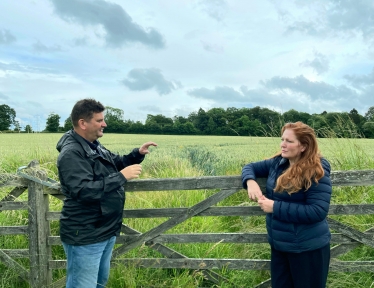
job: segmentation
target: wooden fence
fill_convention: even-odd
[[[221,269],[259,270],[269,270],[271,262],[267,259],[256,260],[252,259],[218,259],[190,258],[166,246],[169,243],[267,243],[266,233],[218,233],[182,234],[163,234],[170,229],[192,217],[233,216],[265,216],[258,206],[243,206],[217,207],[216,204],[233,194],[242,189],[240,176],[213,176],[209,177],[132,180],[126,184],[126,192],[221,189],[218,192],[191,207],[179,208],[137,209],[124,209],[123,218],[143,218],[168,217],[168,220],[146,232],[140,232],[126,225],[122,224],[122,234],[117,240],[118,247],[113,252],[112,262],[113,266],[119,263],[132,265],[146,268],[163,268],[192,269],[201,271],[206,278],[216,283],[230,280],[211,270],[217,271]],[[60,237],[50,235],[50,221],[55,221],[59,219],[60,212],[49,212],[49,200],[51,196],[63,199],[59,183],[49,179],[43,171],[39,169],[37,161],[32,161],[25,169],[14,175],[0,175],[0,188],[8,186],[14,187],[9,194],[0,201],[0,212],[7,210],[28,210],[28,226],[6,226],[0,227],[0,235],[28,235],[29,241],[29,249],[0,249],[0,261],[10,269],[14,270],[21,278],[30,283],[30,287],[63,287],[65,283],[65,277],[53,282],[52,277],[52,269],[65,269],[67,260],[53,260],[51,245],[61,245]],[[333,219],[328,218],[329,225],[333,232],[332,237],[331,260],[330,271],[351,272],[365,271],[374,273],[374,261],[341,261],[336,258],[346,253],[361,245],[367,245],[374,248],[373,227],[365,232],[361,232]],[[333,172],[331,178],[334,186],[369,186],[374,185],[374,170],[364,170],[360,171],[341,171]],[[347,215],[374,214],[374,204],[352,204],[350,205],[331,205],[329,215]],[[118,258],[122,255],[140,245],[144,245],[161,253],[165,258]],[[18,263],[14,258],[28,258],[30,262],[30,268],[26,268]],[[27,201],[16,201],[25,190],[29,191]],[[270,287],[270,279],[260,283],[255,287]],[[259,179],[260,186],[264,189],[265,179]]]

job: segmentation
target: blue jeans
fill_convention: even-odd
[[[104,288],[109,278],[110,266],[110,262],[114,245],[116,240],[115,235],[109,239],[105,241],[97,243],[79,246],[75,245],[69,245],[63,242],[63,245],[67,259],[67,273],[66,288]]]

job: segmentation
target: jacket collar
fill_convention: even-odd
[[[281,159],[280,160],[278,166],[289,166],[289,160],[286,158],[284,158],[280,156]]]
[[[87,156],[92,157],[96,155],[96,156],[100,156],[99,155],[95,150],[97,149],[93,149],[87,140],[85,139],[73,130],[71,130],[71,135],[82,147],[87,155]],[[96,142],[95,145],[96,147],[100,145],[101,144],[97,141],[94,142]]]

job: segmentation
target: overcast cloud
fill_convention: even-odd
[[[154,88],[159,95],[163,95],[170,94],[174,90],[181,86],[181,84],[166,80],[159,69],[152,68],[150,69],[134,69],[129,72],[126,79],[121,82],[132,91],[141,91],[148,90]]]
[[[0,104],[6,104],[15,109],[22,127],[29,124],[35,129],[43,129],[49,113],[58,113],[61,117],[61,124],[67,118],[74,103],[79,99],[90,97],[100,100],[104,105],[122,109],[125,119],[144,122],[148,114],[162,114],[168,117],[185,116],[202,108],[206,110],[216,107],[265,107],[282,113],[292,109],[308,113],[337,112],[348,112],[354,108],[363,116],[374,103],[374,2],[370,0],[341,1],[329,0],[250,1],[234,0],[157,0],[153,1],[99,0],[27,0],[23,1],[1,0],[0,8]]]
[[[160,48],[164,47],[164,40],[160,33],[153,28],[145,28],[134,22],[122,7],[114,2],[109,2],[102,0],[88,1],[90,0],[51,0],[54,6],[56,14],[66,21],[71,21],[83,25],[100,25],[105,31],[105,38],[108,45],[117,47],[122,45],[127,42],[139,42],[154,48]]]
[[[16,39],[8,30],[2,29],[4,30],[0,30],[0,45],[4,45],[11,44],[11,43],[16,41]]]
[[[309,67],[313,68],[315,72],[319,75],[328,71],[329,69],[329,60],[327,56],[323,55],[320,53],[315,53],[314,58],[313,60],[307,60],[301,63],[300,65],[304,67]]]

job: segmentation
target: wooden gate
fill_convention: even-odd
[[[200,270],[211,282],[231,281],[211,270],[229,269],[252,270],[269,270],[270,264],[269,259],[256,260],[252,259],[220,259],[192,258],[166,246],[169,243],[241,243],[246,244],[267,243],[266,233],[210,233],[188,234],[164,234],[170,229],[193,217],[248,216],[264,216],[264,212],[257,206],[235,206],[217,207],[216,204],[242,189],[241,176],[214,176],[210,177],[132,180],[126,184],[126,191],[132,193],[143,192],[220,189],[216,193],[191,207],[179,208],[137,209],[125,209],[123,213],[124,218],[145,218],[168,217],[169,219],[148,231],[138,231],[126,225],[122,225],[122,234],[117,239],[118,248],[113,251],[112,264],[114,266],[120,263],[147,268],[171,268]],[[30,283],[32,287],[63,287],[65,283],[65,277],[52,282],[52,269],[65,269],[67,260],[52,260],[51,245],[61,245],[60,236],[50,236],[50,221],[59,220],[60,212],[49,212],[49,199],[50,195],[62,200],[64,198],[61,193],[59,183],[47,178],[45,174],[38,169],[38,165],[34,160],[27,168],[21,171],[16,175],[0,175],[0,187],[9,186],[15,187],[4,199],[0,200],[0,210],[15,210],[28,209],[29,221],[28,226],[8,227],[0,227],[0,235],[17,234],[29,234],[29,249],[0,249],[0,261],[11,269],[15,270],[22,278]],[[374,248],[373,227],[365,232],[361,232],[333,219],[327,218],[332,232],[332,244],[337,244],[331,248],[332,259],[330,267],[330,271],[351,272],[363,271],[374,272],[374,261],[340,261],[335,258],[346,253],[360,245],[367,245]],[[374,170],[365,170],[361,171],[345,171],[333,172],[331,178],[334,186],[365,186],[374,185]],[[374,203],[355,205],[331,205],[329,215],[347,215],[374,214]],[[144,245],[161,253],[165,258],[120,258],[120,256],[141,245]],[[30,261],[30,270],[23,267],[14,260],[17,257],[28,257]],[[28,189],[28,201],[24,202],[15,200]],[[256,287],[270,287],[270,279],[261,283]],[[263,190],[266,179],[259,179],[259,184]]]

